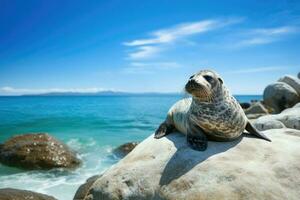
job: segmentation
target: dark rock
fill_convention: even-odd
[[[264,99],[264,104],[273,110],[274,113],[279,113],[287,108],[293,107],[294,105],[300,101],[300,97],[295,90],[295,89],[286,83],[282,82],[277,82],[267,86],[264,91],[263,97]]]
[[[298,78],[300,79],[300,71],[298,74]]]
[[[41,169],[64,168],[74,168],[80,165],[80,159],[76,158],[76,154],[71,150],[64,144],[53,137],[47,134],[43,133],[39,133],[35,134],[28,134],[20,135],[13,137],[5,142],[2,146],[0,153],[0,162],[6,165],[28,169]]]
[[[122,145],[121,145],[115,149],[114,150],[113,152],[118,155],[122,157],[126,156],[129,153],[140,143],[136,142],[128,142],[130,143],[126,143]]]
[[[56,200],[55,198],[50,196],[38,193],[25,190],[14,189],[10,188],[2,188],[4,189],[0,189],[0,200]]]
[[[101,177],[101,175],[97,175],[93,176],[88,179],[87,179],[86,183],[82,184],[78,189],[76,192],[74,197],[73,200],[84,200],[89,191],[90,188],[97,179]]]
[[[250,107],[252,105],[250,103],[246,102],[242,103],[240,103],[241,107],[244,109],[246,109]]]

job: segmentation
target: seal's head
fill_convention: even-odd
[[[217,73],[211,70],[201,70],[201,71],[191,76],[185,86],[185,90],[194,97],[200,100],[201,101],[205,101],[209,102],[213,100],[217,93],[222,91],[223,85],[223,81]]]

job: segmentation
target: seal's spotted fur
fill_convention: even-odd
[[[191,77],[186,85],[186,91],[192,95],[192,98],[183,99],[174,104],[168,112],[167,119],[160,125],[155,134],[155,138],[160,138],[176,129],[181,132],[187,135],[187,140],[191,147],[197,150],[205,150],[207,146],[207,138],[212,140],[223,141],[235,139],[241,135],[245,129],[259,137],[270,141],[267,137],[257,131],[250,123],[241,107],[234,97],[232,96],[220,77],[216,72],[209,70],[203,70]]]

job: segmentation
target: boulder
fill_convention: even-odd
[[[293,76],[287,75],[283,77],[278,80],[278,82],[282,82],[286,83],[292,87],[298,94],[299,96],[300,94],[300,79],[297,78]]]
[[[253,103],[249,108],[245,110],[245,113],[249,119],[254,119],[264,115],[268,114],[268,111],[261,102],[255,102],[257,103]]]
[[[253,125],[259,130],[277,129],[282,128],[287,128],[296,129],[300,130],[300,102],[293,107],[283,111],[279,114],[273,115],[269,115],[258,118],[257,120],[253,122]]]
[[[272,129],[277,129],[286,128],[284,124],[276,119],[273,115],[266,115],[268,116],[264,116],[260,117],[252,123],[258,130],[262,131]]]
[[[4,189],[0,189],[0,200],[56,200],[54,197],[38,193],[25,190],[14,189],[10,188],[2,188]]]
[[[90,177],[85,183],[80,186],[76,192],[74,197],[73,200],[84,200],[84,199],[88,193],[90,188],[93,184],[100,176],[101,175],[97,175]]]
[[[231,142],[213,142],[209,141],[207,150],[203,152],[192,150],[187,144],[185,136],[179,133],[173,133],[160,139],[154,139],[152,135],[142,142],[130,153],[124,158],[105,172],[91,187],[85,200],[119,200],[123,199],[140,200],[152,199],[161,200],[187,199],[192,200],[247,199],[267,199],[280,200],[285,199],[294,200],[298,200],[300,195],[300,131],[292,129],[276,129],[264,131],[264,134],[271,138],[273,142],[268,142],[264,140],[245,135]]]
[[[268,114],[268,111],[261,102],[255,102],[257,103],[253,103],[249,108],[245,110],[245,114]]]
[[[289,85],[283,82],[277,82],[267,86],[264,91],[263,97],[264,101],[264,104],[272,109],[274,113],[279,113],[283,110],[287,108],[289,108],[293,106],[300,101],[300,97],[294,88],[293,88]]]
[[[122,157],[126,156],[129,153],[138,145],[138,142],[128,142],[130,143],[126,143],[117,147],[117,148],[113,150],[113,154],[114,153],[119,156]]]
[[[43,133],[38,133],[36,134],[29,134],[19,135],[11,138],[1,145],[0,154],[0,162],[6,165],[28,169],[41,169],[64,168],[73,168],[79,166],[81,162],[76,156],[77,155],[64,144],[53,137],[47,134]]]

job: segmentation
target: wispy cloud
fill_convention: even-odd
[[[0,88],[0,94],[3,95],[13,95],[32,94],[39,94],[55,92],[66,92],[85,93],[96,93],[98,92],[110,90],[113,91],[114,89],[95,88],[71,88],[67,89],[59,88],[39,89],[22,88],[18,88],[10,87],[7,86],[5,87]]]
[[[158,70],[167,70],[179,68],[181,67],[181,65],[175,62],[134,62],[130,64],[130,66],[125,68],[123,72],[128,73],[134,74],[137,73],[141,73],[148,74]]]
[[[133,60],[143,59],[146,58],[150,57],[154,55],[160,51],[160,48],[153,46],[141,46],[137,48],[137,50],[131,53],[129,53],[128,57]]]
[[[279,71],[285,70],[288,68],[285,66],[272,66],[268,67],[257,67],[245,69],[240,70],[236,70],[227,72],[229,74],[242,74],[257,73],[262,72]]]
[[[182,37],[183,37],[200,33],[208,31],[215,28],[220,25],[220,22],[216,20],[203,20],[205,21],[201,21],[192,23],[188,23],[180,24],[170,28],[158,30],[151,33],[152,37],[148,39],[144,39],[134,40],[130,42],[125,42],[124,45],[129,46],[137,46],[154,44],[169,43],[174,41]]]
[[[242,38],[241,40],[235,43],[234,47],[242,47],[260,45],[272,43],[278,41],[282,39],[286,36],[300,31],[297,27],[289,26],[280,26],[282,27],[270,28],[262,28],[249,30],[245,33],[241,34]]]
[[[210,31],[226,26],[243,21],[241,18],[235,18],[233,19],[217,19],[205,20],[193,22],[178,24],[169,28],[166,28],[154,31],[150,33],[148,38],[132,40],[134,41],[124,42],[123,45],[133,48],[133,52],[129,53],[128,58],[134,60],[143,59],[148,58],[162,51],[162,47],[167,45],[171,43],[173,44],[177,41],[184,38],[195,35],[203,33]]]

